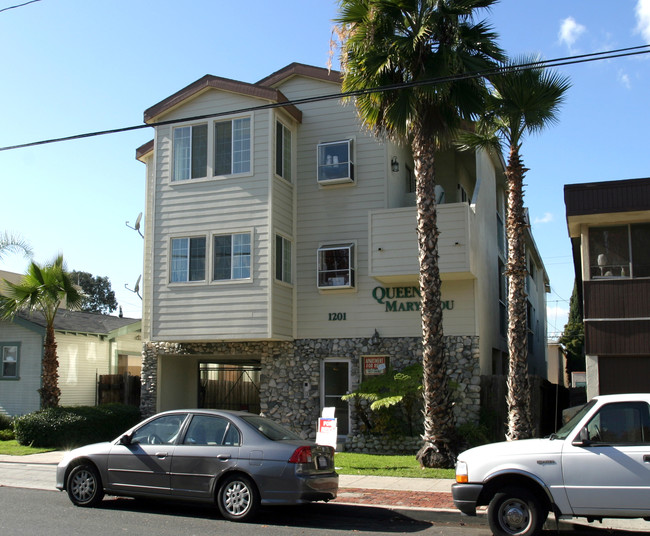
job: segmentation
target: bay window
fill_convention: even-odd
[[[185,237],[172,239],[171,244],[171,282],[178,282],[201,281],[205,280],[206,248],[206,241],[205,237]]]
[[[207,177],[207,124],[202,124],[175,128],[173,132],[173,156],[174,160],[173,173],[173,180],[178,181]]]
[[[214,175],[225,175],[251,172],[251,162],[250,117],[216,122],[214,132],[215,140]]]
[[[249,279],[251,276],[251,233],[239,233],[237,234],[218,235],[214,237],[214,245],[213,255],[214,259],[213,270],[213,279],[217,281],[243,279]]]
[[[291,131],[282,123],[277,120],[276,125],[275,154],[275,174],[290,182],[292,181],[291,174]]]
[[[292,284],[292,262],[291,243],[288,239],[276,234],[275,270],[275,278],[286,283]]]
[[[354,273],[354,244],[346,244],[344,245],[334,245],[324,246],[318,249],[317,259],[318,285],[319,288],[349,288],[355,286]]]

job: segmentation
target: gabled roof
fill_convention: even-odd
[[[273,88],[258,84],[253,84],[210,75],[205,76],[144,111],[144,119],[145,123],[155,122],[157,117],[172,110],[188,99],[210,89],[215,89],[244,95],[276,103],[288,102],[287,98],[279,91]],[[302,118],[302,112],[290,104],[284,107],[287,112],[300,122]]]
[[[139,319],[127,318],[80,311],[72,311],[60,309],[55,316],[55,331],[62,331],[98,335],[107,335],[114,331],[128,326],[139,327],[134,325],[141,322]],[[17,317],[44,329],[46,325],[44,316],[41,312],[35,311],[32,313],[18,313]]]
[[[316,79],[340,84],[342,81],[341,72],[294,62],[264,78],[257,82],[257,85],[273,87],[279,83],[288,79],[294,76],[303,76]]]

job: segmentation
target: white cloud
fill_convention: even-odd
[[[574,44],[581,35],[586,31],[586,27],[584,25],[580,24],[572,17],[568,17],[561,22],[560,30],[558,35],[560,43],[564,43],[571,50]],[[648,2],[648,0],[638,0],[641,2]]]
[[[619,71],[618,74],[618,79],[619,81],[625,88],[630,89],[631,87],[631,83],[629,75],[623,71]]]
[[[642,35],[646,43],[650,43],[650,0],[638,0],[635,9],[637,21],[637,25],[636,32]]]
[[[552,213],[547,212],[541,217],[535,218],[534,222],[532,223],[537,224],[545,224],[554,221],[554,217]]]

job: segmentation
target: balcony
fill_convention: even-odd
[[[382,283],[415,282],[419,273],[418,250],[416,230],[416,207],[406,207],[371,211],[369,225],[369,275]],[[476,234],[474,230],[476,219],[473,209],[466,203],[450,203],[437,206],[437,220],[439,232],[439,265],[442,280],[474,278],[476,274],[476,268],[472,253],[472,241]]]

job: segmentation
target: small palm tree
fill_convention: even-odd
[[[569,79],[539,66],[541,61],[535,57],[523,57],[505,62],[500,72],[488,78],[493,90],[486,102],[488,109],[476,126],[476,132],[460,136],[465,148],[481,146],[500,149],[503,143],[508,147],[509,156],[505,173],[508,198],[507,202],[506,229],[508,252],[506,271],[508,286],[508,327],[507,334],[509,361],[507,381],[508,429],[506,437],[510,440],[532,437],[533,427],[530,406],[530,389],[527,364],[527,313],[525,283],[527,272],[525,252],[525,235],[527,226],[523,198],[523,182],[526,171],[520,153],[521,145],[525,135],[539,132],[556,121],[559,108],[570,85]]]
[[[26,257],[31,257],[32,251],[29,244],[18,236],[6,231],[0,234],[0,261],[6,253],[11,253],[22,252]]]
[[[42,385],[39,391],[41,398],[41,408],[58,407],[60,396],[60,390],[58,386],[58,361],[54,328],[54,321],[58,310],[63,304],[70,309],[78,308],[81,304],[83,297],[78,287],[74,285],[64,266],[63,258],[60,254],[53,262],[41,266],[34,262],[30,263],[26,273],[17,285],[5,280],[5,296],[0,296],[0,317],[7,319],[12,319],[20,312],[31,313],[38,310],[45,316],[46,328],[42,368]]]
[[[435,188],[435,152],[449,146],[463,122],[472,118],[482,110],[485,87],[482,78],[462,76],[490,68],[504,56],[495,42],[496,36],[484,22],[473,22],[475,11],[492,5],[496,0],[341,0],[337,31],[341,44],[342,88],[344,92],[373,89],[397,85],[399,90],[366,92],[356,98],[356,106],[363,123],[377,134],[410,146],[413,154],[416,188],[423,346],[424,446],[416,455],[423,467],[446,467],[452,465],[455,454],[450,443],[455,430],[448,380],[442,325],[441,284],[438,262],[438,236]]]

